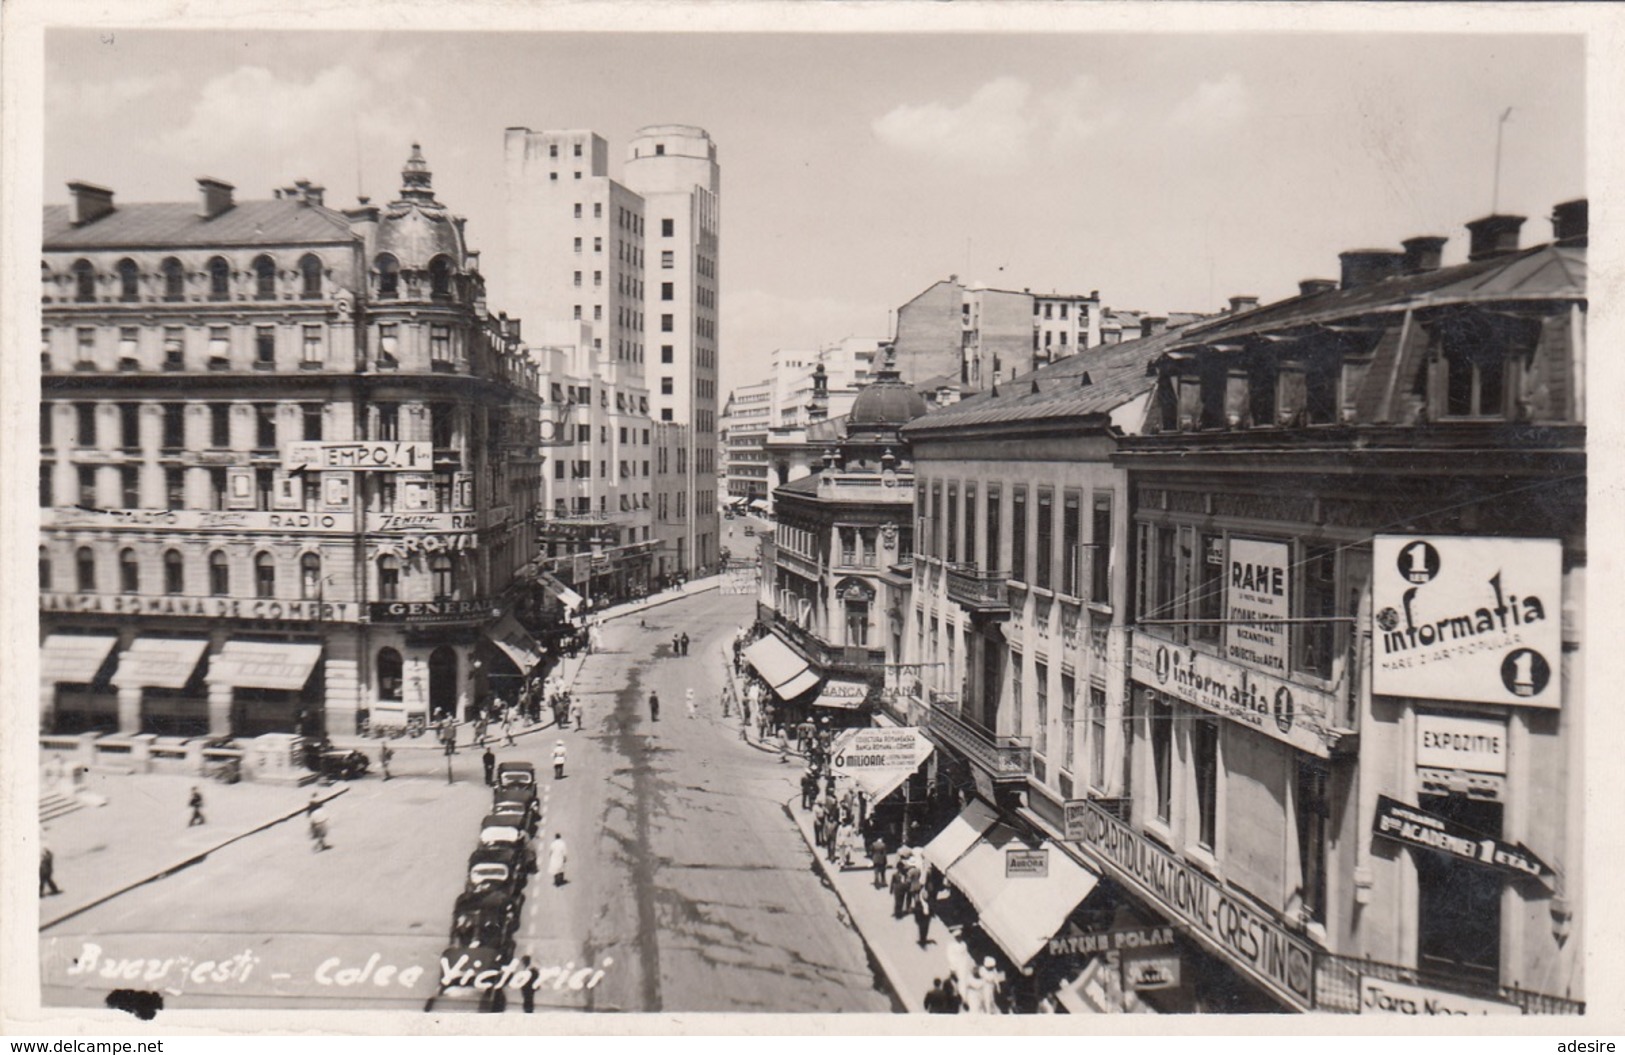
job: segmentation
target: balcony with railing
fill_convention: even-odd
[[[1033,753],[1030,738],[998,736],[960,716],[952,706],[934,701],[927,712],[927,732],[937,742],[952,749],[991,776],[994,781],[1025,784],[1033,770]]]
[[[974,615],[1002,618],[1008,617],[1010,609],[1006,572],[983,570],[971,564],[947,564],[947,599]]]
[[[826,643],[813,632],[797,624],[781,613],[774,611],[771,617],[772,624],[789,642],[800,653],[823,674],[848,676],[863,679],[878,679],[884,670],[885,654],[883,650],[857,646],[840,646]]]

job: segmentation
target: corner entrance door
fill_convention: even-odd
[[[1499,982],[1502,878],[1495,870],[1427,850],[1413,850],[1419,888],[1418,967],[1424,974],[1494,983]],[[1494,838],[1502,835],[1502,803],[1473,800],[1461,795],[1419,796],[1420,808]]]
[[[440,713],[456,715],[458,662],[455,651],[450,646],[440,646],[431,653],[429,660],[429,712],[431,717]]]

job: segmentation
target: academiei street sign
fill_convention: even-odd
[[[1408,846],[1432,850],[1463,861],[1491,868],[1516,876],[1536,879],[1550,888],[1553,878],[1552,869],[1521,843],[1513,844],[1484,834],[1453,821],[1380,794],[1373,824],[1373,833]]]

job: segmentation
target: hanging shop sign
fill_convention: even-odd
[[[1505,721],[1420,713],[1416,717],[1416,766],[1503,775],[1507,773],[1507,726]]]
[[[1391,1014],[1409,1016],[1441,1016],[1514,1015],[1521,1013],[1521,1009],[1516,1005],[1432,989],[1389,980],[1363,976],[1360,985],[1360,1014]]]
[[[1141,684],[1251,728],[1267,736],[1323,758],[1329,757],[1328,743],[1332,738],[1328,716],[1334,711],[1334,696],[1252,670],[1191,648],[1169,644],[1143,633],[1134,635],[1131,652],[1133,678]]]
[[[868,728],[846,730],[836,736],[831,747],[831,768],[839,776],[850,777],[874,799],[879,800],[894,791],[930,757],[934,750],[933,742],[919,729],[914,727]]]
[[[1025,878],[1047,878],[1049,874],[1049,851],[1045,849],[1030,850],[1024,849],[1007,849],[1005,856],[1005,875],[1006,879]]]
[[[1306,943],[1213,880],[1153,842],[1091,801],[1082,841],[1117,880],[1151,903],[1152,907],[1179,924],[1267,989],[1303,1011],[1313,1007],[1313,953]]]
[[[1087,800],[1068,800],[1063,806],[1064,830],[1064,840],[1070,842],[1078,842],[1084,839],[1089,817],[1089,805]]]
[[[1379,795],[1373,825],[1373,834],[1410,847],[1431,850],[1461,861],[1493,869],[1516,877],[1533,878],[1550,888],[1554,878],[1551,868],[1521,843],[1508,843],[1417,807],[1404,804],[1385,795]]]
[[[1373,543],[1373,691],[1386,695],[1554,708],[1560,706],[1562,552],[1559,540],[1425,536],[1377,536]]]
[[[1290,617],[1290,548],[1287,543],[1238,538],[1231,538],[1226,574],[1226,656],[1232,661],[1279,676],[1288,673],[1289,635],[1286,622],[1272,622]]]
[[[314,469],[422,472],[433,471],[433,445],[427,441],[360,441],[356,442],[334,441],[300,441],[288,444],[284,454],[284,468],[289,471]]]
[[[1145,955],[1123,958],[1121,970],[1124,988],[1139,992],[1179,988],[1181,983],[1180,957],[1177,951],[1158,955]]]

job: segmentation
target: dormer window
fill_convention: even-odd
[[[396,299],[399,295],[399,286],[400,270],[398,261],[388,253],[378,255],[375,264],[378,275],[378,285],[377,294],[380,299]]]
[[[436,256],[430,263],[431,292],[433,296],[442,297],[450,296],[452,289],[452,267],[451,262],[446,256]]]

